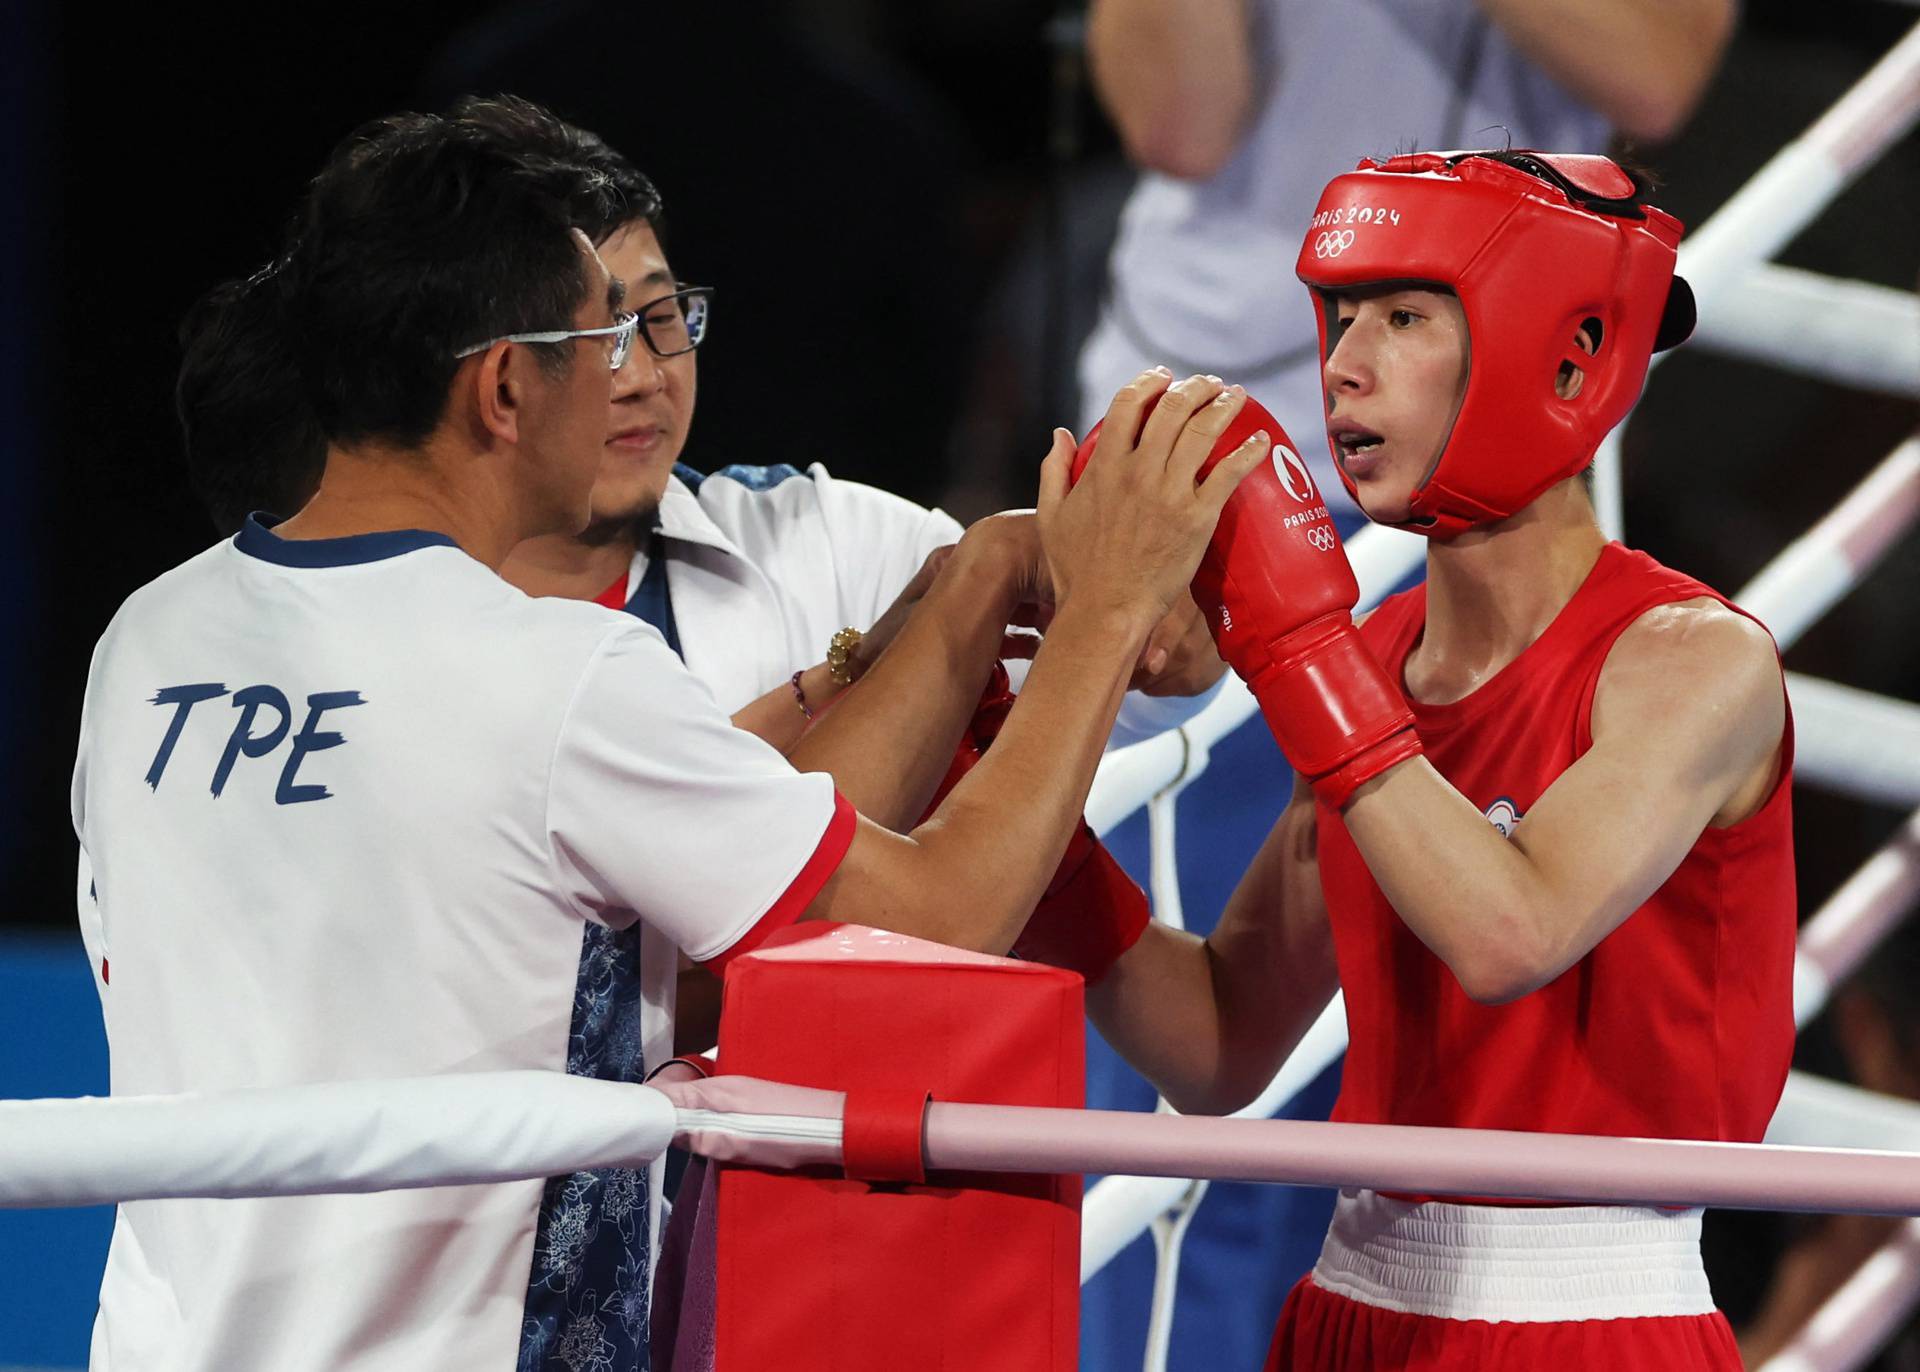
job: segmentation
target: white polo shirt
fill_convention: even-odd
[[[115,1095],[511,1068],[565,1069],[572,1021],[596,1011],[581,969],[589,924],[623,930],[642,920],[664,955],[643,957],[639,1032],[616,1050],[638,1058],[667,1056],[671,944],[708,963],[736,955],[799,914],[835,868],[852,837],[853,815],[825,775],[796,775],[772,749],[737,729],[649,626],[591,604],[526,598],[440,536],[413,531],[299,543],[254,524],[132,595],[100,641],[87,687],[72,809],[95,899],[81,903],[104,989]],[[286,1200],[141,1202],[121,1206],[103,1287],[93,1367],[131,1369],[512,1368],[522,1340],[541,1182]],[[562,1291],[601,1321],[644,1337],[644,1314]]]

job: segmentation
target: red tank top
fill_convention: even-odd
[[[1335,1120],[1735,1141],[1759,1141],[1783,1088],[1795,1034],[1790,1001],[1797,918],[1789,800],[1792,736],[1789,718],[1779,781],[1760,811],[1734,827],[1705,830],[1676,871],[1641,907],[1557,980],[1504,1006],[1480,1005],[1467,997],[1450,971],[1401,922],[1372,877],[1338,815],[1318,810],[1318,856],[1351,1033]],[[1723,596],[1638,552],[1610,543],[1577,593],[1537,640],[1475,692],[1454,704],[1412,706],[1429,762],[1506,834],[1553,781],[1591,746],[1590,713],[1599,673],[1615,640],[1635,619],[1658,604]],[[1385,601],[1360,631],[1396,681],[1426,622],[1424,586]]]

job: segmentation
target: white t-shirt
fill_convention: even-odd
[[[824,775],[796,775],[772,749],[737,729],[649,626],[589,603],[527,599],[440,536],[411,531],[323,541],[284,541],[256,523],[133,594],[100,640],[87,688],[72,808],[94,899],[80,902],[103,991],[116,1096],[508,1068],[566,1068],[571,1028],[621,992],[581,972],[597,946],[588,928],[649,930],[633,1027],[604,1051],[660,1061],[670,1040],[671,944],[708,963],[744,951],[803,910],[846,852],[855,818]],[[643,1275],[619,1292],[572,1287],[574,1195],[550,1195],[551,1233],[534,1183],[286,1200],[138,1202],[120,1207],[95,1332],[95,1369],[512,1368],[533,1310],[527,1274],[550,1277],[552,1339],[595,1350],[645,1339]],[[657,1211],[657,1189],[601,1211],[629,1227]]]

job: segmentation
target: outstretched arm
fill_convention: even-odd
[[[1713,601],[1693,601],[1651,610],[1620,637],[1603,668],[1592,709],[1593,747],[1548,788],[1508,840],[1422,758],[1409,759],[1362,786],[1344,812],[1345,823],[1375,879],[1405,923],[1453,972],[1469,997],[1502,1004],[1550,982],[1582,957],[1664,884],[1708,825],[1730,825],[1758,810],[1776,782],[1785,721],[1785,695],[1774,645],[1761,627]]]
[[[1155,923],[1087,994],[1088,1013],[1104,1037],[1178,1109],[1186,1113],[1227,1113],[1251,1102],[1265,1088],[1337,987],[1331,937],[1319,881],[1312,793],[1299,786],[1232,896],[1215,930],[1205,939]]]

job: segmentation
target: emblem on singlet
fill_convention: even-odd
[[[1499,798],[1485,810],[1485,816],[1494,827],[1506,838],[1511,838],[1515,829],[1524,816],[1516,807],[1511,799],[1503,796]]]

